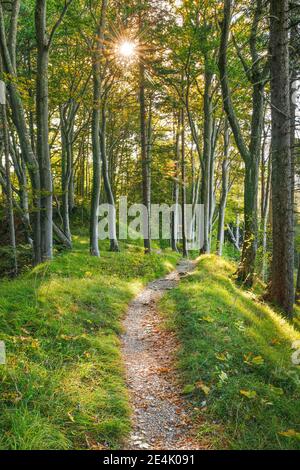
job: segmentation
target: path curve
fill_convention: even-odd
[[[122,347],[128,385],[133,413],[132,422],[133,430],[125,446],[127,450],[153,449],[158,450],[195,450],[202,449],[198,441],[193,437],[193,433],[188,405],[181,394],[174,366],[174,356],[177,346],[175,335],[160,328],[161,320],[157,311],[157,303],[166,291],[175,287],[181,278],[194,269],[195,265],[191,260],[181,260],[178,265],[176,270],[164,278],[150,283],[135,299],[130,306],[124,323],[125,333],[122,337]]]

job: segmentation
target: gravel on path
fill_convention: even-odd
[[[130,306],[124,323],[125,333],[122,338],[122,347],[131,402],[133,412],[132,421],[133,430],[125,446],[125,450],[197,450],[207,448],[196,440],[191,418],[192,410],[182,395],[175,369],[174,360],[178,344],[174,334],[161,329],[161,319],[157,310],[157,303],[166,291],[176,287],[181,277],[185,276],[194,269],[195,263],[188,260],[181,260],[178,265],[176,270],[164,278],[150,283],[135,299]]]

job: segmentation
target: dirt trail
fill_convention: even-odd
[[[173,334],[161,330],[160,325],[161,321],[157,309],[157,303],[165,292],[175,287],[182,276],[187,275],[194,267],[194,263],[184,259],[178,265],[176,270],[162,279],[150,283],[136,298],[130,305],[124,324],[126,332],[123,336],[123,354],[126,367],[127,379],[133,411],[133,430],[126,445],[126,449],[131,450],[146,449],[195,450],[203,448],[193,437],[193,432],[190,420],[190,411],[187,404],[181,395],[173,363],[177,345]]]

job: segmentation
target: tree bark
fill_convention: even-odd
[[[230,133],[227,119],[225,119],[224,140],[224,156],[222,164],[222,186],[220,203],[219,212],[218,229],[217,236],[217,254],[221,257],[223,252],[224,238],[225,214],[228,193],[229,183],[229,153],[230,137]]]
[[[50,45],[47,35],[47,27],[46,23],[47,13],[47,0],[36,0],[35,19],[37,46],[38,51],[37,56],[36,97],[36,114],[37,136],[37,156],[39,165],[40,177],[40,189],[41,193],[40,202],[40,206],[41,214],[40,218],[41,232],[41,261],[51,260],[53,255],[53,233],[52,229],[53,211],[52,203],[53,197],[53,190],[49,141],[49,106],[48,99],[49,89],[48,83],[49,49]]]
[[[150,177],[150,162],[148,158],[147,145],[147,134],[146,113],[145,90],[145,66],[141,57],[139,68],[139,90],[140,112],[140,123],[141,145],[142,176],[142,187],[143,203],[147,210],[147,214],[146,219],[144,222],[144,245],[145,253],[151,253],[151,237],[150,228],[151,206],[151,198]]]
[[[101,153],[102,163],[102,170],[104,186],[107,201],[113,209],[112,213],[109,214],[110,248],[110,251],[115,252],[120,251],[117,236],[117,230],[116,211],[114,195],[112,189],[109,174],[109,168],[107,156],[106,145],[106,109],[105,104],[102,100],[102,116],[100,134]]]
[[[294,293],[294,283],[293,279],[294,267],[294,238],[293,215],[293,176],[292,172],[290,114],[289,53],[288,16],[289,0],[271,0],[271,15],[270,42],[271,64],[271,94],[272,116],[272,183],[273,243],[271,279],[267,297],[281,307],[290,319],[293,315]]]
[[[16,84],[16,72],[13,64],[14,60],[11,55],[15,56],[15,50],[12,50],[15,41],[8,46],[5,28],[5,22],[2,4],[0,1],[0,49],[4,70],[7,74],[9,78],[7,86],[9,94],[12,113],[12,119],[17,130],[21,151],[27,167],[31,182],[33,194],[34,219],[33,222],[33,252],[34,264],[41,263],[41,243],[40,220],[40,179],[38,163],[31,144],[30,134],[27,127],[24,108],[22,100]],[[11,27],[15,30],[9,32],[9,37],[16,37],[17,20],[20,1],[16,0],[13,10],[15,17],[11,22]]]
[[[175,133],[175,180],[173,184],[173,204],[175,205],[175,209],[172,213],[171,222],[171,247],[173,251],[178,252],[178,245],[177,247],[178,239],[178,229],[179,215],[178,211],[179,197],[179,182],[178,184],[180,169],[179,167],[180,163],[180,117],[175,118],[177,121],[175,125],[176,126]]]
[[[183,257],[188,257],[187,242],[187,233],[186,210],[186,173],[185,150],[185,115],[184,110],[182,107],[180,114],[181,139],[181,169],[182,187],[181,196],[182,210],[181,208],[182,216],[182,247]]]
[[[7,212],[9,224],[10,243],[12,252],[13,262],[13,274],[16,276],[18,272],[17,252],[16,241],[14,215],[13,199],[11,181],[10,170],[9,147],[9,140],[7,120],[6,109],[6,104],[4,103],[1,105],[0,103],[0,108],[2,108],[2,125],[4,145],[5,163],[6,185],[7,207]]]
[[[70,211],[72,210],[70,206],[70,189],[73,170],[73,152],[74,128],[76,112],[78,108],[74,100],[72,99],[67,103],[60,107],[60,121],[61,133],[62,155],[62,206],[63,230],[71,245],[72,245],[72,236],[70,226]]]
[[[93,63],[92,67],[93,77],[93,102],[92,125],[92,139],[93,161],[93,174],[90,223],[90,252],[92,256],[98,257],[100,256],[98,234],[98,213],[100,196],[101,180],[101,156],[100,133],[101,105],[101,63],[103,47],[105,25],[106,21],[107,0],[102,0],[101,13],[100,19],[96,29],[96,39],[92,59]]]
[[[211,171],[212,167],[211,163],[212,155],[212,146],[213,124],[213,116],[211,92],[213,74],[208,69],[208,61],[206,57],[205,62],[205,80],[204,103],[204,147],[203,151],[204,169],[202,176],[202,202],[204,205],[204,243],[200,253],[210,253],[210,204],[211,200],[210,195]]]

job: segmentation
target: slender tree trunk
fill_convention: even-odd
[[[37,154],[40,174],[41,206],[41,218],[40,222],[41,228],[41,258],[43,262],[52,259],[53,253],[53,232],[52,228],[53,212],[52,204],[53,194],[50,154],[49,143],[49,125],[48,123],[49,115],[48,92],[49,94],[48,83],[49,49],[49,44],[47,36],[47,27],[46,23],[47,9],[47,0],[36,0],[35,21],[37,45],[38,50],[37,57],[36,96]]]
[[[181,132],[181,168],[182,188],[181,195],[182,211],[181,209],[182,215],[182,243],[183,257],[188,257],[187,243],[187,239],[186,234],[187,234],[186,219],[186,173],[185,150],[185,115],[183,107],[181,110],[180,122]]]
[[[100,86],[100,78],[98,65],[94,62],[93,67],[94,100],[94,105],[92,121],[92,136],[93,158],[93,174],[92,187],[91,210],[90,233],[90,251],[92,256],[100,257],[98,237],[98,212],[100,195],[101,181],[100,139],[99,135],[100,129],[100,113],[101,115],[100,106],[101,95]]]
[[[20,161],[21,169],[20,192],[20,200],[21,208],[23,212],[24,216],[24,220],[26,220],[25,228],[26,232],[26,237],[28,244],[32,245],[33,243],[31,230],[27,230],[30,226],[29,202],[28,190],[27,185],[27,181],[26,166],[23,158],[21,155],[21,163]]]
[[[4,145],[5,161],[6,185],[7,207],[7,212],[9,224],[10,243],[12,251],[13,263],[13,274],[17,275],[18,271],[17,254],[16,242],[15,227],[14,217],[13,198],[12,192],[10,170],[9,147],[9,140],[7,118],[6,112],[5,95],[4,98],[4,103],[1,105],[0,103],[0,108],[2,108],[2,124]]]
[[[271,154],[269,157],[267,168],[267,175],[264,175],[264,190],[262,196],[262,250],[263,254],[262,269],[262,277],[265,282],[267,278],[268,263],[267,262],[267,250],[268,234],[268,230],[270,207],[270,202],[271,180]],[[264,174],[266,169],[264,164]]]
[[[264,112],[264,88],[267,76],[268,69],[267,64],[262,68],[259,58],[257,47],[259,24],[263,9],[261,0],[256,0],[256,7],[251,32],[251,36],[249,41],[252,61],[252,68],[251,73],[247,72],[249,81],[252,83],[252,111],[250,145],[248,146],[244,138],[234,109],[228,75],[228,65],[227,54],[232,13],[232,0],[224,0],[224,19],[222,25],[221,40],[219,56],[219,66],[224,109],[228,118],[235,140],[237,146],[245,164],[244,203],[244,219],[245,226],[244,241],[241,259],[237,274],[238,280],[249,286],[253,285],[257,248],[258,226],[257,202],[258,194],[259,169],[261,149],[261,141]]]
[[[116,211],[114,195],[112,190],[111,185],[109,174],[109,167],[107,158],[106,145],[106,109],[105,104],[106,103],[102,102],[102,115],[100,135],[101,152],[102,164],[102,172],[103,176],[104,188],[107,200],[111,207],[113,208],[112,213],[109,214],[110,246],[110,251],[117,252],[119,251],[119,246],[117,238],[117,230]]]
[[[257,249],[258,223],[257,214],[258,192],[259,168],[259,161],[256,160],[252,161],[248,161],[245,165],[244,199],[244,240],[241,258],[241,260],[238,271],[238,279],[246,285],[251,286],[253,282]]]
[[[215,195],[214,179],[215,177],[215,150],[213,146],[212,146],[210,162],[210,168],[209,189],[209,247],[211,251],[212,234],[213,228],[213,222],[216,204]]]
[[[102,0],[101,16],[96,33],[96,42],[94,46],[93,59],[93,102],[92,125],[92,139],[93,161],[93,177],[92,190],[91,207],[90,230],[90,252],[92,256],[100,257],[98,234],[98,214],[101,183],[101,156],[100,133],[101,105],[101,62],[103,47],[104,33],[106,18],[107,0]]]
[[[13,41],[8,44],[6,34],[4,17],[2,4],[0,1],[0,49],[4,70],[9,78],[7,87],[9,94],[12,113],[12,119],[17,130],[22,156],[26,163],[32,186],[34,214],[33,219],[33,250],[34,264],[41,263],[41,242],[40,219],[40,181],[39,168],[37,160],[31,145],[31,141],[26,122],[25,113],[23,103],[15,82],[16,75],[16,71],[13,65],[13,57],[15,57],[15,50],[13,50],[16,41]],[[16,0],[13,4],[13,14],[14,18],[12,22],[13,30],[9,35],[10,38],[17,35],[17,23],[20,1]]]
[[[210,187],[211,178],[210,173],[211,169],[212,147],[213,121],[212,101],[211,97],[212,75],[207,69],[208,68],[207,59],[206,60],[205,82],[204,101],[204,147],[203,151],[204,167],[204,172],[202,175],[202,202],[204,205],[204,243],[200,253],[210,253]]]
[[[172,213],[171,224],[171,246],[173,251],[178,252],[178,246],[177,248],[178,238],[178,233],[179,213],[178,209],[179,199],[179,184],[178,184],[180,168],[179,169],[180,161],[180,118],[177,119],[175,134],[175,180],[173,184],[173,204],[175,205],[175,209]]]
[[[61,137],[62,149],[62,206],[63,228],[64,235],[69,239],[71,246],[72,244],[72,238],[70,226],[70,213],[71,209],[70,204],[70,185],[73,169],[73,146],[74,134],[75,104],[73,100],[61,108],[60,111]]]
[[[147,210],[146,220],[144,220],[144,229],[146,233],[144,233],[144,243],[145,253],[151,253],[151,235],[150,231],[151,203],[150,173],[150,163],[148,159],[147,144],[147,135],[146,114],[145,91],[145,66],[141,58],[139,68],[139,89],[140,111],[140,119],[141,141],[141,150],[142,172],[142,185],[143,203]]]
[[[271,279],[268,294],[268,298],[280,306],[289,318],[293,316],[294,293],[294,283],[293,279],[294,269],[294,238],[293,215],[293,182],[291,148],[290,109],[289,60],[288,14],[289,4],[288,0],[271,0],[271,20],[270,41],[271,63],[271,94],[272,116],[272,197],[273,229],[273,245]]]
[[[224,241],[224,236],[225,216],[226,206],[228,193],[229,181],[229,153],[230,137],[230,133],[227,119],[225,119],[224,140],[224,156],[222,164],[222,188],[220,204],[219,213],[218,227],[217,242],[217,255],[222,256]]]
[[[70,163],[71,167],[69,183],[68,194],[69,214],[71,214],[75,206],[75,193],[74,195],[75,189],[75,170],[73,164],[73,151],[71,151],[71,158]]]

